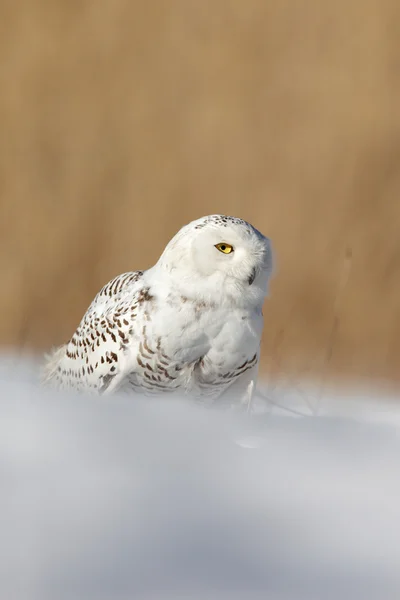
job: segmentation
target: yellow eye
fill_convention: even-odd
[[[232,246],[229,244],[225,243],[221,242],[223,243],[216,244],[215,247],[221,252],[226,254],[230,254],[234,250]]]

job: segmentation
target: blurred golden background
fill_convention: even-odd
[[[189,220],[218,211],[247,219],[273,240],[279,267],[265,309],[263,366],[298,375],[333,375],[399,379],[400,331],[400,9],[399,0],[301,0],[262,0],[139,2],[128,0],[20,0],[2,0],[0,7],[0,89],[1,307],[0,342],[4,348],[43,350],[68,339],[98,289],[115,274],[152,265],[171,236]]]

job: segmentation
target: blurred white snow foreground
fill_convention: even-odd
[[[383,400],[355,403],[353,413],[331,416],[326,407],[316,416],[297,418],[272,412],[244,417],[195,406],[167,397],[161,401],[138,398],[93,398],[51,394],[36,387],[27,368],[12,369],[4,360],[0,369],[0,599],[8,600],[228,599],[392,599],[400,599],[400,446],[398,422],[400,406]],[[252,450],[235,442],[246,436],[260,441]],[[349,401],[331,401],[331,405],[350,407]],[[385,414],[385,419],[368,418],[373,414]]]

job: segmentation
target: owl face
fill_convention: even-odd
[[[272,264],[272,254],[270,241],[249,224],[236,219],[231,221],[211,221],[204,227],[195,231],[190,250],[195,270],[203,277],[211,277],[216,274],[221,276],[221,279],[229,279],[244,286],[257,285],[264,276],[269,274]]]
[[[231,294],[257,294],[256,290],[265,296],[267,292],[268,281],[271,275],[273,267],[273,259],[271,241],[248,223],[240,219],[218,215],[212,215],[193,222],[181,229],[167,247],[165,254],[171,271],[180,277],[182,282],[190,282],[198,287],[205,286],[210,294],[212,288],[217,296],[227,290]]]

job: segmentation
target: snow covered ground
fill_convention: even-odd
[[[400,398],[368,389],[322,392],[309,386],[278,382],[264,386],[262,393],[270,398],[273,404],[257,403],[258,412],[247,418],[184,404],[177,400],[153,401],[142,399],[71,397],[37,389],[31,364],[4,358],[0,363],[0,598],[6,600],[178,599],[291,599],[396,599],[400,597]]]

